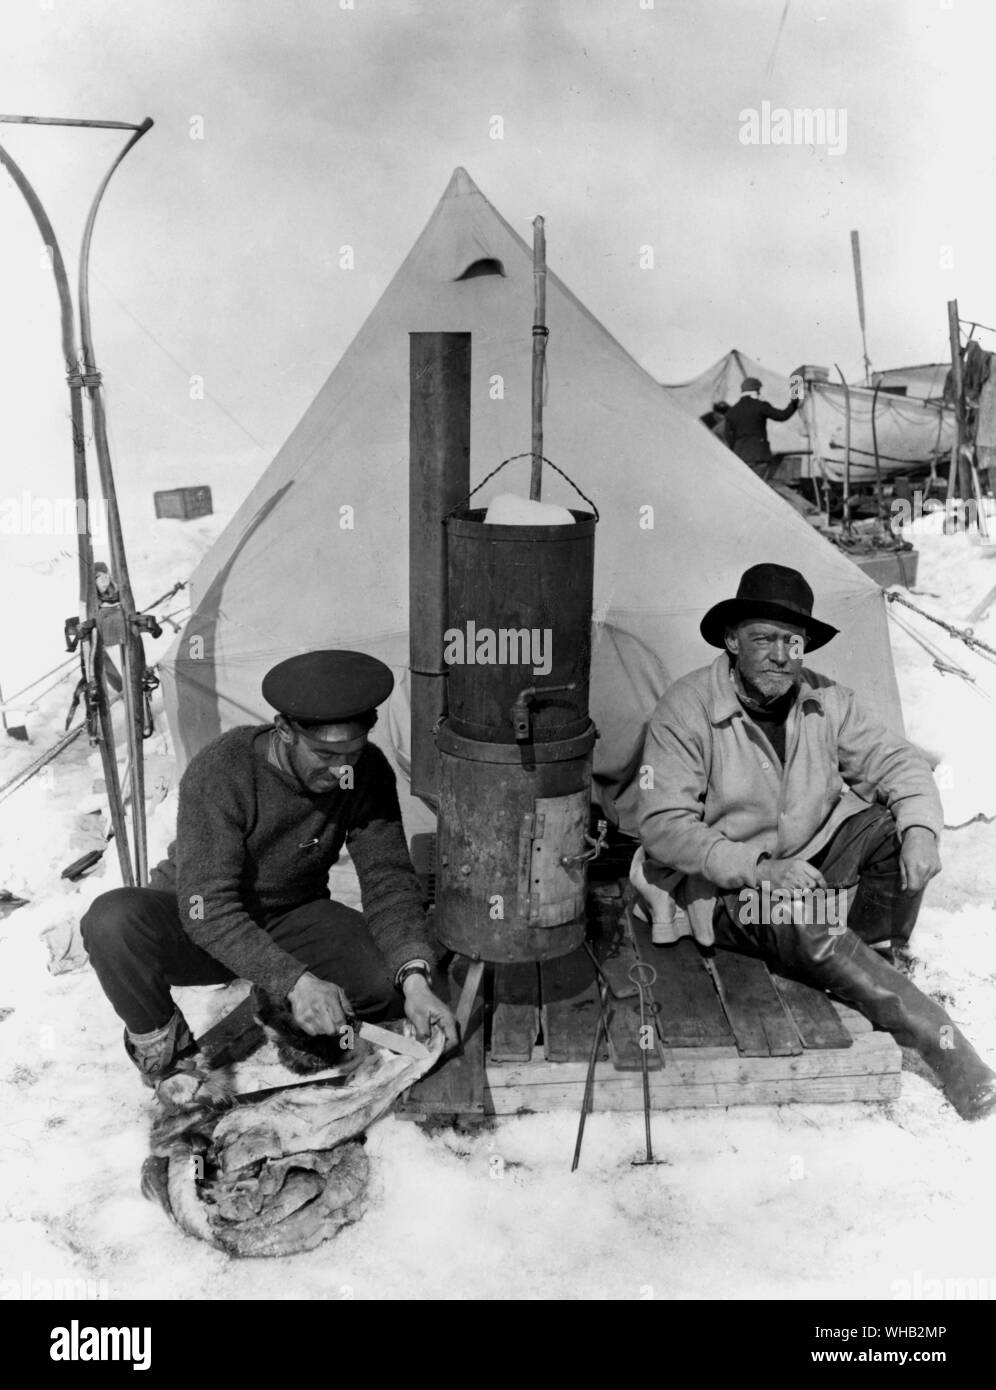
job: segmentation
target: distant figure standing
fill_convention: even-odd
[[[786,408],[778,409],[759,397],[763,385],[758,378],[748,377],[743,380],[740,399],[726,412],[724,428],[725,442],[763,482],[771,482],[776,466],[767,438],[767,420],[783,422],[791,418],[800,407],[800,398],[794,397]],[[801,383],[801,378],[793,378],[793,392],[797,389],[796,382]]]

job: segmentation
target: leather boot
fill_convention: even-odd
[[[867,1017],[879,1029],[890,1032],[901,1045],[913,1047],[936,1074],[947,1098],[963,1119],[978,1119],[996,1110],[996,1074],[988,1067],[943,1009],[849,930],[837,939],[833,950],[819,953],[819,959],[810,961],[810,978]]]
[[[847,925],[865,943],[877,949],[891,962],[891,952],[907,945],[917,920],[924,893],[902,893],[896,888],[886,888],[879,884],[873,884],[868,877],[862,877],[847,915]]]

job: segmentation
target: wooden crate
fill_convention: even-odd
[[[850,557],[856,565],[883,588],[898,584],[911,589],[915,587],[917,578],[919,554],[915,549],[907,551],[890,551],[877,554],[863,555],[851,554]]]
[[[193,519],[212,514],[213,508],[211,487],[201,485],[154,492],[155,518],[184,519]]]
[[[900,1091],[901,1051],[890,1035],[873,1031],[867,1019],[804,984],[772,976],[761,961],[721,951],[708,959],[690,939],[665,947],[652,946],[648,927],[633,917],[618,888],[605,884],[591,894],[589,945],[612,989],[607,1000],[607,1044],[603,1041],[595,1068],[593,1109],[640,1111],[643,1103],[640,1037],[641,1017],[638,994],[629,982],[629,968],[638,959],[651,963],[658,974],[652,990],[663,1041],[648,1054],[651,1104],[654,1109],[811,1102],[890,1101]],[[599,1005],[599,978],[587,948],[553,962],[490,968],[464,1050],[418,1083],[399,1104],[396,1113],[412,1118],[447,1115],[503,1115],[580,1108]]]

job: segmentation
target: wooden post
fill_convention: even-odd
[[[534,220],[534,322],[532,332],[532,460],[530,498],[539,501],[541,494],[543,443],[543,392],[546,344],[548,335],[546,324],[546,255],[544,218],[538,215]]]
[[[435,811],[438,793],[438,755],[433,730],[446,708],[446,667],[442,659],[444,631],[448,624],[447,559],[444,516],[469,494],[471,398],[471,333],[410,333],[409,616],[411,688],[411,791]]]
[[[865,322],[865,308],[864,303],[859,234],[858,230],[851,230],[851,240],[858,306],[859,321],[861,332],[865,379],[865,386],[870,385],[870,362],[867,352]]]
[[[876,383],[873,393],[871,421],[876,485],[876,508],[877,526],[880,532],[884,525],[885,507],[883,493],[883,487],[877,436],[876,415],[877,401],[882,380]]]
[[[851,405],[848,385],[839,364],[835,364],[843,388],[845,403],[845,452],[843,482],[843,528],[845,536],[850,533],[851,525],[850,482],[851,448]]]
[[[947,302],[948,325],[952,367],[952,379],[955,402],[955,439],[952,448],[946,495],[946,504],[953,499],[959,480],[959,467],[963,430],[963,386],[958,304],[956,299]],[[957,529],[957,522],[948,511],[943,524],[943,529],[946,534]]]
[[[89,210],[82,237],[78,270],[78,305],[83,383],[90,401],[94,443],[108,523],[108,535],[113,577],[119,593],[125,635],[121,643],[123,688],[129,766],[135,883],[140,887],[148,886],[147,832],[145,810],[143,735],[143,706],[144,650],[132,593],[112,467],[101,376],[97,368],[93,344],[89,295],[89,258],[96,217],[109,182],[127,154],[154,124],[151,118],[146,118],[119,152],[98,187]]]

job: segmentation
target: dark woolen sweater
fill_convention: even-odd
[[[800,400],[794,399],[783,409],[776,408],[766,401],[744,395],[729,409],[724,418],[724,431],[726,443],[745,462],[765,462],[771,460],[772,456],[767,436],[767,421],[784,422],[793,416],[800,407]]]
[[[307,968],[270,938],[265,924],[306,903],[329,898],[327,876],[345,843],[358,874],[365,920],[392,976],[410,959],[436,960],[427,933],[423,900],[404,836],[394,774],[382,750],[369,743],[354,766],[354,788],[311,794],[294,777],[267,761],[271,725],[235,728],[223,734],[195,755],[180,781],[176,839],[152,874],[150,886],[176,893],[184,926],[194,942],[239,976],[284,997]]]

